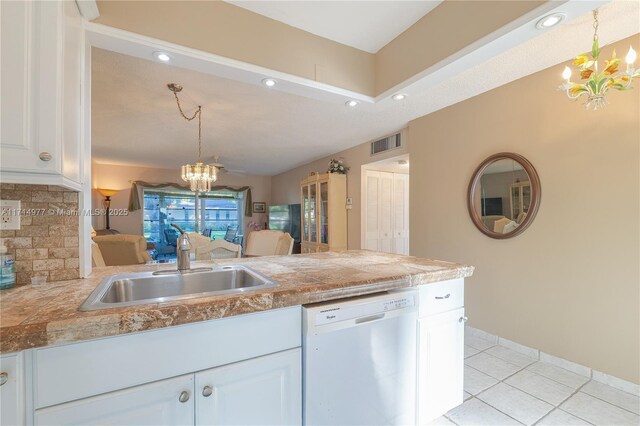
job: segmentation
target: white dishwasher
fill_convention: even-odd
[[[414,291],[396,291],[332,302],[303,306],[303,409],[305,425],[415,425],[416,405],[416,333],[417,321],[416,296]]]

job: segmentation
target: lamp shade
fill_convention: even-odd
[[[97,189],[97,190],[102,196],[106,197],[110,197],[114,195],[117,191],[118,190],[108,189]]]

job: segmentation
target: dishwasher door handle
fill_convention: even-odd
[[[385,317],[385,313],[381,313],[379,314],[373,315],[365,317],[357,318],[355,321],[356,324],[359,324],[368,322],[384,318]]]

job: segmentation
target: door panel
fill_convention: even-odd
[[[367,171],[366,174],[366,180],[367,184],[366,189],[366,226],[365,230],[366,234],[366,249],[378,251],[378,196],[379,174],[380,173]]]
[[[0,148],[2,152],[0,164],[3,171],[9,171],[39,173],[61,173],[60,140],[57,111],[59,107],[59,93],[56,79],[60,72],[57,42],[61,39],[58,24],[63,5],[59,2],[30,2],[0,1],[1,33],[0,59],[2,63],[0,112],[1,110]],[[39,157],[40,152],[48,152],[54,157],[49,161],[42,161]]]
[[[379,234],[379,250],[385,252],[393,252],[392,242],[393,244],[393,174],[386,172],[380,172],[378,205],[379,209],[379,226],[378,230]]]
[[[393,234],[393,251],[398,254],[409,255],[409,237],[409,205],[408,188],[409,176],[405,174],[394,174],[394,188],[393,195],[394,199],[393,206],[394,212],[393,217],[394,221]]]
[[[464,341],[464,321],[460,321],[464,314],[464,309],[460,308],[453,311],[421,318],[418,322],[418,420],[418,424],[424,425],[462,403],[463,399]]]
[[[301,350],[297,348],[201,372],[196,374],[196,424],[201,425],[300,425],[302,416],[301,375]],[[208,385],[212,389],[208,397],[205,389]]]
[[[194,425],[193,385],[193,374],[187,375],[109,393],[97,396],[41,409],[35,411],[34,421],[36,425],[167,425]],[[189,399],[180,403],[179,398],[182,392],[189,392]]]

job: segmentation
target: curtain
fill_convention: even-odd
[[[179,184],[170,182],[155,184],[143,181],[134,181],[131,188],[129,204],[129,211],[133,211],[140,210],[142,207],[140,196],[139,188],[148,188],[152,189],[163,188],[173,188],[183,190],[190,191],[189,186]],[[245,211],[244,213],[245,217],[252,217],[252,202],[251,187],[247,186],[241,187],[233,187],[222,185],[217,186],[213,186],[212,191],[226,190],[236,192],[246,192],[245,201]]]

